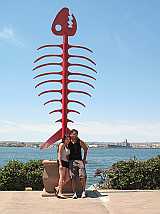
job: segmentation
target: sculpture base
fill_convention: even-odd
[[[42,162],[44,167],[43,176],[44,192],[43,190],[42,196],[53,196],[54,194],[54,189],[57,185],[58,187],[59,174],[58,165],[56,160],[51,161],[49,160],[45,160]],[[63,188],[63,193],[70,193],[74,192],[72,190],[71,180],[68,182],[67,182]],[[80,182],[78,182],[77,188],[77,192],[80,193],[82,192],[82,188]]]

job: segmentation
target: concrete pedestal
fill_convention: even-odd
[[[53,194],[54,192],[54,187],[58,185],[59,175],[58,169],[58,165],[56,160],[51,161],[49,160],[45,160],[42,162],[44,167],[43,176],[43,180],[44,188],[45,192],[49,194]],[[63,192],[66,193],[72,193],[72,188],[71,181],[70,181],[66,183],[63,189]],[[77,190],[77,192],[81,192],[82,190],[80,183],[81,182],[79,182]]]

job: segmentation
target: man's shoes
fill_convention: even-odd
[[[78,197],[77,198],[77,194],[76,191],[72,197],[72,199],[77,199]]]
[[[87,192],[83,191],[81,197],[82,198],[86,198],[86,193]]]

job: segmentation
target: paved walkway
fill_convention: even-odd
[[[100,201],[94,194],[89,194],[89,197],[85,199],[78,199],[73,200],[72,198],[66,199],[62,199],[62,200],[55,197],[41,197],[42,192],[38,192],[34,191],[32,192],[0,192],[0,214],[103,214],[108,213],[105,207]]]
[[[80,199],[74,200],[70,198],[68,199],[61,200],[54,197],[41,197],[42,192],[37,191],[25,192],[9,192],[5,192],[0,192],[0,214],[61,214],[160,214],[160,191],[136,191],[130,192],[132,191],[104,191],[106,192],[101,191],[100,193],[89,191],[89,197],[85,199]]]
[[[101,195],[100,199],[105,206],[106,208],[109,212],[109,214],[160,214],[160,191],[104,191],[106,192],[101,192]],[[101,196],[103,196],[104,194],[104,197]]]

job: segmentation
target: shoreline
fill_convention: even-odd
[[[104,143],[98,142],[87,142],[89,148],[94,148],[113,149],[160,149],[160,142],[142,143],[127,143],[129,142],[114,143],[102,142]],[[43,142],[27,142],[9,141],[0,141],[0,147],[24,147],[39,148],[39,145]],[[57,145],[56,143],[55,145]]]
[[[149,149],[153,150],[152,149],[156,150],[154,149],[160,149],[160,145],[159,147],[111,147],[103,146],[105,147],[101,146],[93,147],[95,146],[89,146],[89,149],[98,149],[100,148],[105,150],[106,149],[110,150],[111,149],[116,149],[114,150],[122,149],[126,150],[127,149],[132,150],[145,149],[149,150]],[[39,149],[39,145],[34,146],[36,145],[19,146],[21,145],[0,145],[0,148],[33,148],[37,149],[35,148]]]

